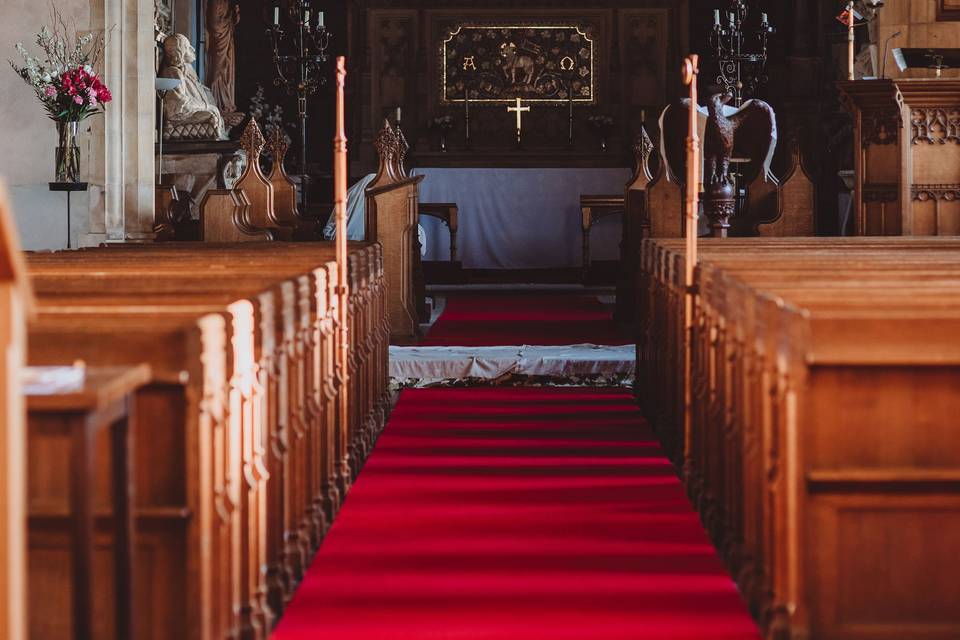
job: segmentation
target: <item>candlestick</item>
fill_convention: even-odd
[[[717,24],[720,10],[714,9],[714,26],[709,35],[709,47],[714,52],[719,68],[717,79],[722,91],[733,96],[733,105],[738,107],[742,104],[744,96],[754,93],[760,84],[766,81],[765,69],[768,56],[768,45],[769,37],[776,32],[767,13],[761,13],[760,25],[755,29],[747,29],[749,8],[744,0],[731,0],[730,9],[725,12],[729,25]],[[752,48],[750,43],[757,43]]]
[[[855,80],[855,21],[854,4],[852,1],[847,4],[848,18],[848,80]]]
[[[310,0],[289,0],[284,9],[284,26],[288,23],[292,28],[288,29],[280,28],[281,7],[277,0],[269,0],[273,5],[273,25],[268,26],[266,33],[272,52],[272,60],[276,71],[275,84],[286,89],[287,94],[296,97],[299,123],[299,157],[300,165],[299,206],[307,213],[310,177],[307,165],[307,145],[308,100],[327,80],[323,67],[329,59],[327,54],[332,34],[322,26],[322,12],[318,12],[320,23],[315,29],[310,21],[311,15]]]

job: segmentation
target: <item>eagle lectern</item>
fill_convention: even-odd
[[[856,235],[960,235],[960,79],[879,79],[838,82],[842,100],[855,119],[855,171],[854,215]]]

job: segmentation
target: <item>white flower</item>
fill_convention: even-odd
[[[52,80],[52,76],[48,73],[44,73],[42,77],[42,80],[46,83],[50,83]]]
[[[93,73],[93,69],[91,65],[87,64],[88,65],[84,65],[83,69],[86,73],[91,74]]]

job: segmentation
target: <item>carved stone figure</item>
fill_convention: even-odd
[[[196,52],[188,39],[183,34],[174,34],[164,40],[164,59],[159,77],[179,79],[181,84],[175,89],[165,93],[163,102],[164,116],[163,140],[212,139],[225,139],[224,121],[209,89],[201,84],[191,63],[196,59]]]
[[[533,81],[535,73],[535,64],[532,58],[528,56],[518,54],[518,49],[516,44],[512,43],[505,43],[501,45],[501,57],[505,60],[502,69],[506,77],[515,85],[518,83],[517,76],[518,70],[522,72],[521,80],[522,84],[529,84]]]
[[[207,82],[212,92],[214,99],[222,114],[227,115],[237,112],[235,97],[235,69],[236,63],[235,40],[235,31],[240,18],[240,7],[234,0],[207,0],[206,25],[207,40],[206,45]]]

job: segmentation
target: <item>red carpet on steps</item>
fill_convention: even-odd
[[[603,345],[620,345],[632,343],[631,337],[621,334],[608,311],[595,296],[565,292],[548,293],[540,292],[499,292],[495,293],[456,293],[448,297],[444,311],[421,344],[427,346],[565,345],[587,343]]]
[[[759,634],[690,507],[678,481],[627,392],[611,390],[537,388],[404,390],[386,429],[274,635],[274,640],[334,638],[341,640],[523,639],[578,640],[759,639]]]

